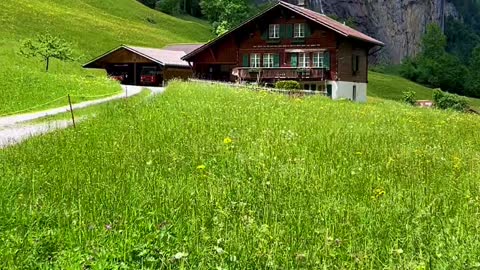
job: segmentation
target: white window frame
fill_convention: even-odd
[[[261,66],[261,54],[259,53],[254,53],[250,54],[250,67],[253,68],[260,68]]]
[[[314,52],[313,55],[313,67],[318,68],[324,68],[324,53],[322,52]]]
[[[305,24],[303,23],[296,23],[298,24],[294,24],[294,38],[304,38],[305,36]]]
[[[267,53],[263,54],[263,66],[266,68],[273,68],[274,66],[274,54],[272,53]]]
[[[310,54],[308,53],[298,53],[298,67],[301,68],[306,68],[310,67]]]
[[[269,27],[269,39],[279,39],[280,37],[280,24],[270,24]]]

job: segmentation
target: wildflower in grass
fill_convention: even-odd
[[[189,254],[185,252],[180,252],[176,253],[173,257],[173,259],[178,260],[180,260],[186,258]]]
[[[379,199],[383,197],[386,193],[384,189],[382,188],[375,188],[373,191],[373,195],[370,197],[373,199]]]
[[[197,170],[202,171],[206,169],[206,166],[204,165],[198,165],[196,168]]]
[[[106,224],[105,227],[106,230],[108,231],[112,230],[112,225],[110,224]]]
[[[223,143],[227,145],[232,144],[233,140],[229,137],[225,137],[227,138],[224,138]]]

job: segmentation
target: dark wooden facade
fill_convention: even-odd
[[[266,83],[272,83],[279,80],[297,80],[305,83],[312,82],[335,81],[368,82],[368,55],[371,48],[382,43],[376,44],[346,35],[334,28],[336,26],[340,28],[339,24],[327,25],[321,23],[303,9],[298,11],[289,4],[280,3],[223,36],[187,55],[183,59],[191,63],[196,77],[206,79],[229,81],[260,81]],[[304,38],[295,38],[293,28],[299,24],[304,25]],[[279,25],[279,31],[278,38],[269,38],[269,25]],[[265,66],[265,54],[274,54],[274,66]],[[253,54],[261,55],[260,66],[256,67],[251,58]],[[323,65],[314,65],[314,53],[322,56]],[[299,57],[304,54],[308,55],[308,64],[300,66]],[[324,16],[315,13],[315,16]],[[329,20],[333,20],[325,16]]]

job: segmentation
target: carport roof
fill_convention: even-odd
[[[203,43],[201,44],[172,44],[168,45],[162,49],[176,51],[182,51],[188,54],[193,51],[199,48],[204,45]]]
[[[163,49],[153,48],[139,47],[126,45],[122,45],[94,59],[83,65],[84,68],[90,68],[94,66],[93,64],[98,61],[106,57],[112,53],[123,49],[127,50],[135,54],[137,54],[161,65],[166,66],[185,67],[189,67],[189,63],[181,59],[181,58],[187,54],[183,51],[179,51]]]

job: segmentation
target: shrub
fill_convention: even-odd
[[[403,93],[403,102],[404,102],[411,105],[415,105],[417,101],[416,98],[416,92],[409,90],[404,92]]]
[[[419,77],[419,73],[416,61],[414,59],[406,58],[402,64],[401,64],[399,72],[401,76],[408,79],[413,81],[417,81],[418,77]]]
[[[280,89],[293,90],[297,90],[301,89],[301,85],[296,81],[279,81],[275,83],[275,88]]]
[[[435,89],[433,93],[433,99],[437,108],[444,109],[451,109],[457,111],[465,112],[469,107],[467,99],[464,97],[444,92],[439,89]]]

